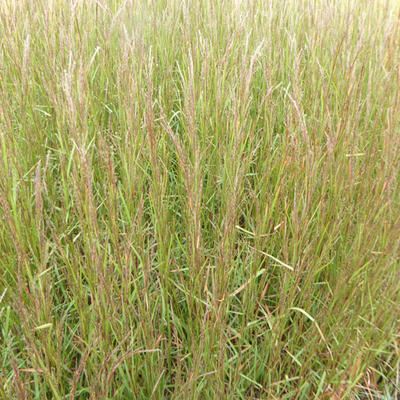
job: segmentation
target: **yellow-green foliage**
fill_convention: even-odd
[[[399,336],[400,264],[400,7],[399,1],[254,0],[2,0],[0,11],[0,399],[387,399],[400,394]]]

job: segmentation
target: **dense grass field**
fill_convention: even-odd
[[[400,391],[400,2],[393,0],[291,0],[285,1],[261,0],[1,0],[0,5],[0,399],[100,399],[398,399]]]

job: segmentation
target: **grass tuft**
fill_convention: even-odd
[[[346,1],[298,0],[283,2],[268,0],[159,0],[15,1],[0,1],[0,399],[395,399],[400,395],[399,323],[400,305],[400,8],[397,0]]]

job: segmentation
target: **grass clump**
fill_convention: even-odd
[[[251,1],[171,0],[5,1],[0,4],[0,395],[4,399],[325,399],[387,398],[399,394],[400,206],[400,27],[399,4],[395,1]]]

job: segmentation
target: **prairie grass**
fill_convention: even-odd
[[[248,0],[85,0],[2,0],[0,11],[0,399],[390,399],[400,395],[400,3],[396,1]]]

